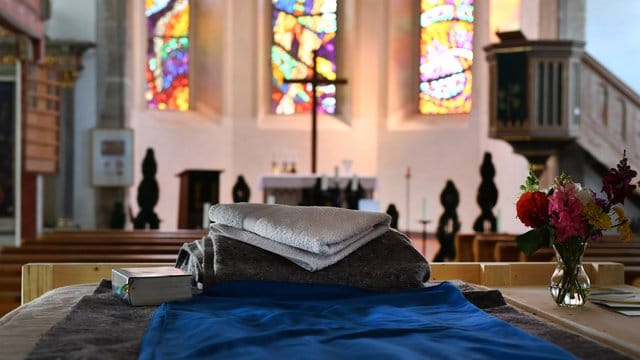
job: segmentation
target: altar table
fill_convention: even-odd
[[[259,187],[263,192],[263,200],[265,203],[269,202],[270,196],[277,204],[293,205],[297,205],[301,202],[303,189],[312,189],[317,179],[322,175],[306,174],[268,174],[260,177],[259,182]],[[376,177],[366,176],[358,176],[358,180],[365,191],[365,198],[372,198],[377,182]],[[346,177],[342,176],[338,178],[339,187],[344,191],[352,177]],[[329,189],[335,187],[335,177],[327,177]]]

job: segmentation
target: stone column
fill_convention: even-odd
[[[97,43],[96,52],[96,80],[97,128],[109,128],[116,129],[125,128],[125,54],[128,42],[127,35],[127,13],[128,1],[116,0],[101,0],[96,3],[97,20],[96,39]],[[114,202],[119,201],[125,204],[126,187],[97,187],[96,192],[96,228],[104,228],[108,226],[110,212]]]
[[[60,129],[58,175],[45,178],[45,196],[53,200],[55,204],[53,210],[55,214],[54,218],[58,223],[62,222],[69,225],[73,223],[74,183],[74,127],[75,119],[74,115],[75,101],[75,82],[82,68],[82,56],[87,49],[94,46],[94,43],[84,42],[51,40],[47,42],[45,63],[60,69],[62,83],[60,97]]]

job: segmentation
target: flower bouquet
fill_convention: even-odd
[[[626,198],[630,197],[636,185],[631,183],[637,172],[627,164],[626,151],[616,168],[611,168],[603,178],[601,193],[605,197],[599,197],[594,191],[584,188],[580,184],[573,181],[571,177],[563,173],[555,178],[551,188],[541,189],[537,177],[531,171],[521,188],[522,192],[516,204],[517,216],[522,223],[533,229],[516,237],[516,242],[523,253],[529,256],[542,247],[549,246],[554,249],[558,264],[551,279],[550,290],[555,302],[561,306],[580,306],[585,304],[590,285],[588,277],[582,266],[582,257],[588,242],[600,238],[605,230],[616,228],[622,239],[627,240],[631,238],[630,224],[621,206]]]

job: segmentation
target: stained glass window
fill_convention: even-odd
[[[316,67],[318,75],[330,80],[336,79],[336,37],[338,24],[337,19],[337,0],[273,0],[272,25],[273,40],[271,50],[272,88],[272,112],[279,114],[290,114],[311,111],[312,84],[286,83],[284,79],[310,79],[313,75],[313,52],[317,50],[317,62]],[[330,85],[317,86],[318,111],[331,114],[336,114],[336,85]]]
[[[473,63],[473,37],[474,31],[473,0],[421,0],[420,29],[420,62],[419,75],[420,79],[419,110],[421,114],[443,114],[468,113],[471,109],[471,98],[472,80],[471,67]]]
[[[188,111],[189,107],[189,13],[189,0],[145,0],[145,12],[148,37],[146,71],[146,91],[145,96],[148,109]]]

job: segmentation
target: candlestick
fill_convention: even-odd
[[[326,175],[324,173],[321,178],[321,190],[324,191],[328,190],[328,179]]]
[[[203,205],[202,223],[202,227],[203,229],[207,229],[209,226],[210,221],[209,219],[208,212],[209,214],[209,209],[211,205],[209,202],[204,202]]]
[[[358,177],[357,175],[353,175],[351,183],[351,191],[355,192],[356,191],[357,191],[359,183]]]
[[[427,220],[427,199],[425,196],[422,201],[422,218],[423,220]]]

